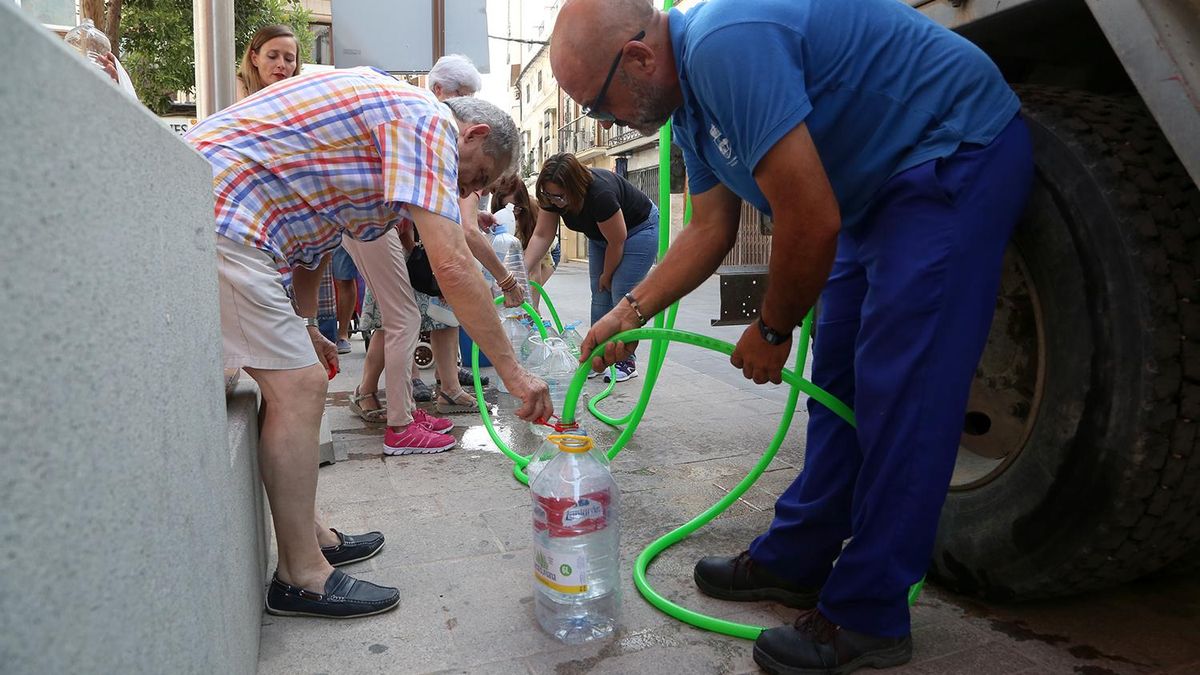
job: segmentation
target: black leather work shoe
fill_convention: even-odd
[[[911,659],[912,643],[910,634],[897,638],[873,636],[844,629],[831,622],[816,609],[803,611],[793,625],[774,628],[764,631],[756,640],[753,652],[754,661],[767,672],[776,675],[844,675],[865,667],[884,668],[902,665]]]
[[[382,533],[375,531],[360,535],[348,535],[331,528],[338,537],[341,543],[335,546],[321,548],[322,553],[329,564],[336,567],[368,559],[374,556],[383,548],[385,541]]]
[[[771,601],[799,609],[808,609],[816,606],[819,589],[803,587],[778,577],[753,561],[748,551],[744,551],[733,558],[712,556],[701,559],[694,567],[694,580],[698,588],[705,594],[719,599],[735,601]]]
[[[398,589],[378,585],[351,577],[335,569],[326,582],[324,595],[281,582],[277,576],[273,577],[266,596],[266,608],[269,614],[288,616],[306,616],[341,619],[362,617],[382,613],[393,609],[401,603]]]

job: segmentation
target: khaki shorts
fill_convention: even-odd
[[[256,368],[267,370],[286,370],[303,368],[319,363],[305,324],[295,311],[282,285],[282,278],[272,257],[262,250],[237,243],[221,235],[216,235],[218,264],[220,311],[224,369]]]

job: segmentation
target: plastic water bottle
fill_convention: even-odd
[[[511,234],[515,234],[516,228],[516,220],[514,206],[513,204],[508,204],[502,209],[493,214],[495,221],[495,225],[491,228],[493,236],[504,233]]]
[[[535,451],[525,469],[525,473],[531,484],[554,457],[558,455],[560,451],[557,444],[547,438],[543,438],[539,446]],[[576,422],[556,422],[551,426],[542,426],[550,431],[548,435],[559,434],[567,434],[579,436],[588,436],[586,430]],[[602,448],[594,446],[589,452],[595,459],[606,467],[610,465],[609,459]]]
[[[501,260],[523,290],[525,299],[529,301],[532,297],[524,262],[524,252],[519,240],[511,233],[504,232],[496,235],[492,241],[493,248],[497,256]],[[518,306],[511,308],[500,308],[501,316],[521,316],[526,311]]]
[[[435,296],[430,298],[430,302],[426,312],[430,319],[444,324],[450,327],[458,327],[460,324],[452,307],[441,298]]]
[[[581,347],[583,342],[583,338],[577,330],[579,322],[575,322],[565,326],[561,336],[571,352],[577,360],[581,355]]]
[[[548,337],[544,342],[547,353],[537,374],[543,378],[549,387],[549,392],[555,411],[561,413],[565,404],[567,392],[578,365],[565,341],[556,337]]]
[[[111,51],[111,44],[107,36],[96,27],[92,19],[88,18],[65,35],[64,42],[75,49],[81,54],[102,68],[104,67],[104,59]]]
[[[592,455],[593,441],[585,436],[555,434],[549,438],[560,450],[531,483],[534,539],[533,551],[535,615],[541,628],[564,643],[576,644],[609,637],[615,632],[620,603],[619,540],[619,491],[607,467]]]

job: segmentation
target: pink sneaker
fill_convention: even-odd
[[[414,423],[418,424],[435,433],[444,434],[448,432],[454,428],[454,424],[450,419],[436,417],[419,408],[414,408],[412,415]]]
[[[444,434],[433,432],[420,423],[414,422],[402,428],[398,431],[393,431],[392,427],[387,427],[385,432],[384,453],[390,455],[428,454],[441,452],[452,449],[457,441],[452,437]]]

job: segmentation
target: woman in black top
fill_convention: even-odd
[[[546,159],[537,181],[536,194],[540,208],[537,224],[525,252],[526,267],[538,263],[545,254],[555,234],[560,216],[567,228],[585,235],[589,241],[588,255],[592,297],[591,320],[593,324],[607,313],[647,275],[655,260],[657,250],[659,211],[650,199],[625,179],[607,170],[584,168],[572,154],[561,153]],[[616,363],[616,380],[621,382],[638,375],[632,354],[627,360]]]

